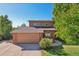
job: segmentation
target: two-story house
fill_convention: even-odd
[[[47,37],[54,39],[55,37],[55,33],[56,29],[54,27],[54,21],[48,20],[45,21],[45,20],[40,21],[42,20],[29,20],[29,27],[24,27],[26,26],[22,27],[24,26],[20,27],[18,27],[18,28],[12,31],[13,39],[13,43],[16,43],[14,44],[19,43],[40,43],[38,42],[42,39],[40,38]]]

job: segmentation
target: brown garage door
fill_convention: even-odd
[[[13,41],[17,43],[39,43],[40,40],[42,36],[42,33],[15,33],[13,36]]]

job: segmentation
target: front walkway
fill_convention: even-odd
[[[0,43],[0,56],[41,56],[41,50],[36,49],[33,44],[32,48],[34,48],[34,50],[30,49],[32,50],[26,49],[23,50],[23,47],[26,47],[26,45],[20,45],[22,46],[15,45],[11,43],[7,42],[4,42]],[[27,45],[28,48],[30,45]],[[34,45],[37,46],[39,49],[38,45]]]

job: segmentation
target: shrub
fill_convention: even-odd
[[[39,44],[42,49],[43,47],[43,49],[51,47],[52,43],[53,40],[48,38],[42,38]]]
[[[12,36],[11,35],[10,33],[7,33],[3,36],[4,40],[10,40]]]
[[[64,45],[66,43],[65,40],[64,40],[59,37],[56,37],[55,40],[61,41]]]

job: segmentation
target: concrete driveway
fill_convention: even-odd
[[[0,44],[0,56],[41,56],[42,54],[41,55],[41,50],[39,50],[39,45],[37,44],[25,44],[15,45],[11,43],[5,41],[1,43]]]
[[[19,45],[22,49],[23,50],[40,50],[39,44],[18,44],[18,47]]]

